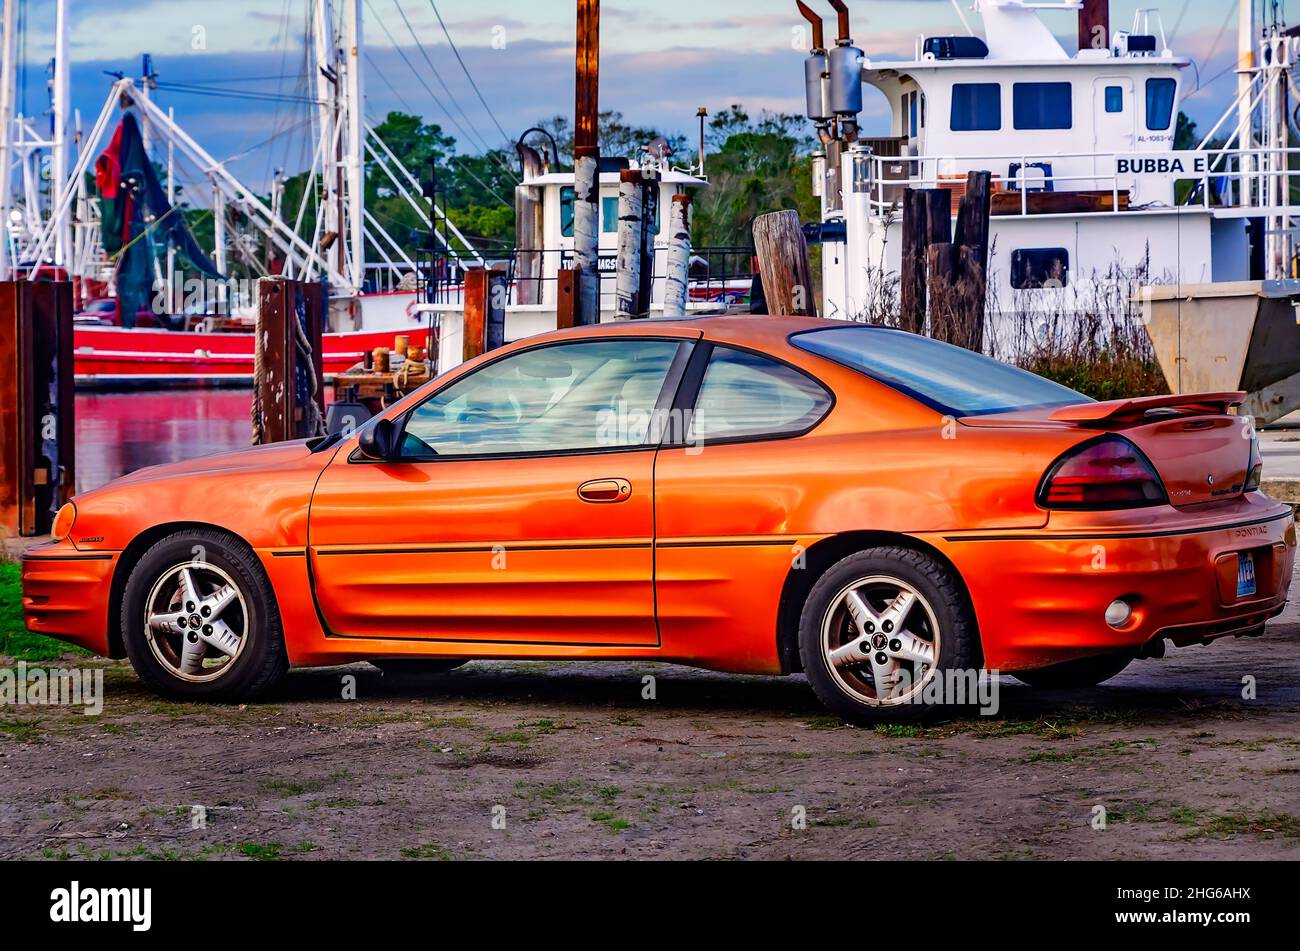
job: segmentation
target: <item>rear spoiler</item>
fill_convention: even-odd
[[[1053,411],[1049,418],[1057,421],[1083,423],[1139,422],[1151,409],[1175,409],[1201,414],[1225,414],[1229,408],[1239,406],[1245,401],[1247,393],[1239,391],[1186,394],[1145,397],[1070,405]]]

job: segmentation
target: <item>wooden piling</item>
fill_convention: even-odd
[[[325,296],[320,283],[296,281],[272,276],[257,281],[258,312],[255,333],[253,435],[253,444],[265,444],[317,435],[323,432],[324,402],[322,334]],[[300,367],[307,376],[309,391],[305,400],[299,398],[297,381]],[[297,307],[301,298],[307,327],[301,329],[306,345],[299,337],[300,325]]]
[[[73,350],[73,290],[71,282],[19,281],[0,282],[0,535],[31,537],[49,533],[56,512],[75,491],[75,408]]]
[[[689,227],[690,199],[689,193],[672,196],[669,212],[669,242],[666,271],[664,302],[664,317],[685,317],[688,294],[689,265],[691,252],[691,239]]]
[[[575,169],[574,222],[574,264],[578,273],[577,322],[583,325],[598,324],[600,315],[599,232],[599,152],[598,129],[599,103],[599,0],[577,0],[575,81],[574,162]]]
[[[909,189],[904,194],[900,284],[900,328],[913,333],[924,333],[927,305],[927,253],[931,245],[952,242],[951,205],[951,193],[948,189]]]
[[[615,320],[624,320],[642,316],[640,297],[643,234],[642,225],[642,193],[640,172],[630,169],[621,171],[618,204],[618,248],[616,265]]]
[[[752,227],[755,252],[767,305],[767,313],[785,316],[817,316],[807,244],[796,211],[788,210],[756,216]]]
[[[482,267],[466,268],[464,273],[463,344],[462,356],[464,361],[469,361],[481,355],[485,351],[489,301],[489,288],[488,271]]]
[[[557,270],[556,289],[557,329],[566,329],[575,326],[576,282],[576,272],[570,268],[561,268]]]

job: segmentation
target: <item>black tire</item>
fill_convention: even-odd
[[[386,676],[398,679],[414,679],[432,675],[447,673],[470,662],[465,659],[452,660],[448,659],[396,659],[380,660],[369,661]]]
[[[137,674],[151,688],[170,697],[189,700],[238,701],[266,692],[280,681],[289,669],[281,620],[273,589],[256,556],[239,538],[212,528],[177,532],[153,544],[132,567],[123,595],[120,622],[126,651]],[[159,659],[145,621],[146,602],[155,586],[181,565],[216,569],[230,579],[242,600],[238,604],[244,629],[242,650],[212,680],[198,681],[186,680]]]
[[[858,580],[881,576],[896,578],[914,589],[928,604],[938,630],[940,647],[933,666],[934,676],[946,670],[979,671],[982,665],[982,652],[973,609],[964,588],[952,570],[926,553],[905,547],[888,546],[865,550],[844,558],[825,571],[808,594],[800,617],[799,646],[804,671],[817,696],[831,710],[848,721],[864,725],[915,722],[962,709],[955,705],[918,702],[880,702],[849,689],[833,672],[822,642],[823,623],[831,624],[830,613],[846,588]]]
[[[1104,654],[1065,662],[1029,671],[1015,672],[1014,676],[1031,687],[1045,689],[1080,689],[1094,687],[1122,672],[1136,658],[1126,654]]]

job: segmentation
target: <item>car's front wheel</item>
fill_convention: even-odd
[[[800,650],[804,671],[816,693],[826,706],[849,721],[863,723],[915,721],[935,712],[936,707],[952,708],[972,704],[977,696],[981,652],[973,611],[963,589],[953,572],[934,558],[917,550],[890,546],[861,551],[832,565],[813,586],[805,602],[800,623]],[[962,697],[951,696],[947,686],[961,680]],[[945,677],[945,671],[963,671],[963,678]]]
[[[122,599],[121,624],[126,651],[136,672],[146,684],[167,695],[185,699],[240,700],[266,690],[279,681],[288,669],[283,632],[273,590],[254,554],[237,538],[217,530],[192,530],[169,535],[149,548],[131,570]]]

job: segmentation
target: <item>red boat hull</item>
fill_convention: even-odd
[[[207,333],[109,327],[76,327],[74,333],[76,384],[84,386],[210,384],[252,384],[254,337],[251,332]],[[360,361],[365,352],[394,345],[394,330],[325,334],[323,340],[323,365],[327,377],[346,371]],[[426,347],[428,328],[414,328],[402,331],[412,346]]]

